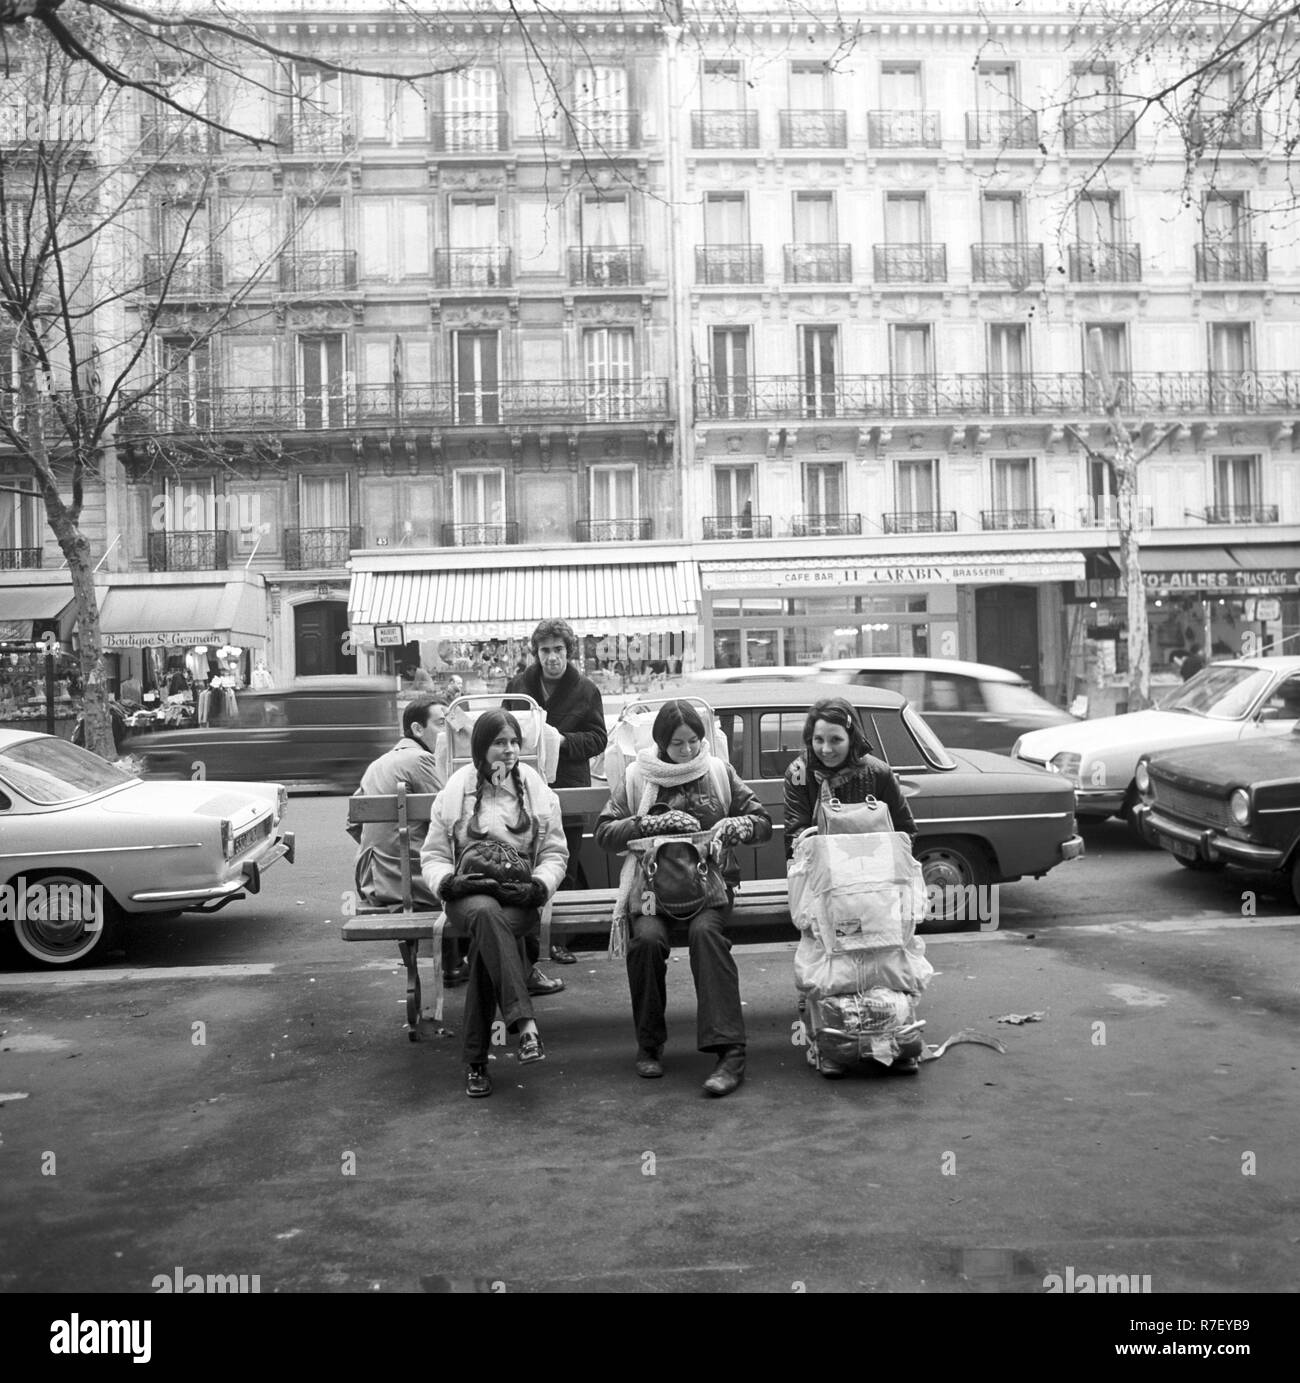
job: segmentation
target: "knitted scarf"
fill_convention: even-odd
[[[725,813],[729,805],[729,780],[725,765],[711,754],[707,741],[702,741],[699,754],[685,763],[666,762],[658,757],[657,749],[642,749],[624,779],[630,816],[640,817],[648,814],[660,787],[676,788],[706,776],[710,776]],[[612,921],[608,954],[611,959],[626,956],[632,899],[643,887],[641,863],[636,852],[629,850],[624,856]],[[632,793],[638,783],[640,788],[637,801],[633,804]]]

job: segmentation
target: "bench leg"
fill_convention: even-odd
[[[413,1042],[420,1040],[419,1022],[421,1013],[421,983],[418,966],[419,950],[420,943],[418,939],[399,941],[400,952],[407,971],[406,1012],[409,1040]]]
[[[554,904],[553,899],[549,899],[541,910],[540,921],[540,946],[539,957],[544,962],[550,954],[552,917]]]

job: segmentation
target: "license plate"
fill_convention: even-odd
[[[1198,852],[1195,846],[1183,841],[1165,835],[1160,833],[1159,840],[1162,847],[1180,858],[1194,860],[1198,858]]]

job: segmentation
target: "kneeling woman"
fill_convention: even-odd
[[[467,1068],[466,1095],[478,1098],[492,1093],[487,1064],[492,1020],[498,1005],[509,1032],[518,1032],[520,1063],[543,1060],[545,1051],[533,1016],[521,939],[540,924],[539,912],[566,875],[567,853],[558,798],[533,768],[519,762],[521,735],[518,721],[508,711],[492,710],[480,714],[471,733],[471,763],[453,774],[436,798],[420,861],[424,882],[444,904],[449,921],[464,923],[470,943],[464,1022],[464,1058]]]
[[[730,847],[769,840],[773,823],[761,803],[732,767],[711,755],[702,718],[690,702],[668,701],[660,709],[651,728],[655,748],[642,750],[598,818],[595,829],[596,844],[612,852],[623,852],[634,838],[712,830],[721,852],[720,861],[710,852],[705,894],[718,902],[704,907],[689,920],[688,939],[691,968],[697,995],[697,1043],[699,1050],[717,1055],[716,1066],[703,1088],[712,1096],[729,1095],[744,1078],[746,1040],[736,967],[724,927],[740,872]],[[645,878],[634,853],[629,855],[621,882],[614,922],[629,926],[627,965],[638,1048],[635,1070],[645,1079],[663,1076],[661,1057],[666,1038],[666,969],[670,949],[668,927],[660,915],[643,913]]]

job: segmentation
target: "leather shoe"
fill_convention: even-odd
[[[555,963],[565,965],[577,964],[577,957],[568,949],[561,945],[553,944],[550,948],[550,958]]]
[[[528,975],[527,984],[528,993],[532,996],[543,996],[555,994],[565,989],[565,981],[558,979],[547,978],[536,964]]]
[[[636,1057],[635,1068],[638,1075],[643,1078],[650,1079],[662,1077],[664,1073],[659,1050],[653,1051],[645,1049],[639,1049]]]
[[[444,969],[444,988],[453,988],[467,983],[469,976],[469,964],[467,960],[449,969]]]
[[[471,1064],[467,1067],[466,1082],[466,1094],[471,1098],[479,1098],[489,1096],[492,1092],[492,1085],[486,1064]]]
[[[539,1034],[535,1031],[521,1035],[518,1048],[518,1059],[521,1065],[544,1060],[546,1055],[544,1044]]]
[[[726,1049],[718,1059],[713,1074],[702,1084],[705,1092],[714,1097],[723,1097],[733,1092],[744,1080],[746,1050],[744,1046],[731,1046]]]
[[[829,1079],[842,1079],[846,1073],[845,1066],[832,1060],[819,1056],[818,1069],[823,1077]]]

